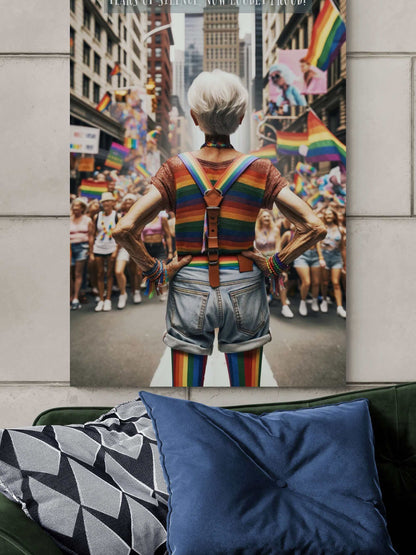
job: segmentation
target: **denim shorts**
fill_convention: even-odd
[[[216,328],[218,328],[218,349],[225,353],[242,352],[257,348],[271,341],[271,335],[269,329],[269,311],[264,276],[260,269],[254,265],[252,271],[240,273],[238,269],[220,269],[220,286],[214,289],[209,285],[208,269],[185,266],[176,275],[169,285],[169,293],[167,305],[166,322],[167,329],[163,338],[164,343],[171,348],[194,354],[210,355],[212,351]]]
[[[331,251],[322,249],[322,253],[325,260],[326,265],[326,269],[342,269],[344,265],[343,262],[342,256],[339,250],[336,249]]]
[[[320,267],[319,257],[316,249],[310,249],[304,252],[304,253],[294,260],[293,265],[295,267]]]
[[[79,243],[71,243],[71,266],[75,266],[76,262],[83,261],[87,260],[88,256],[89,245],[88,242],[83,242]]]

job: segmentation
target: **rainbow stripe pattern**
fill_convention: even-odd
[[[187,353],[173,349],[171,351],[173,386],[176,387],[193,387],[203,386],[207,361],[208,356]]]
[[[106,181],[95,181],[91,179],[83,179],[81,182],[80,191],[80,195],[89,199],[94,199],[101,200],[101,194],[108,191],[108,190]]]
[[[126,137],[124,140],[124,146],[127,148],[132,149],[136,149],[137,147],[137,139]]]
[[[119,64],[117,63],[116,63],[110,74],[110,77],[117,75],[121,73],[121,69]]]
[[[346,168],[346,146],[334,135],[330,132],[314,112],[311,109],[308,113],[308,121],[307,119],[309,140],[306,158],[309,162],[314,162],[326,160],[339,162]]]
[[[111,146],[105,162],[105,166],[113,168],[117,170],[121,170],[125,159],[129,153],[129,149],[117,143],[113,142]]]
[[[324,5],[317,18],[313,28],[311,40],[307,53],[305,57],[308,63],[322,70],[326,70],[336,57],[342,45],[346,39],[346,26],[337,8],[334,4],[332,0],[326,0]]]
[[[110,93],[106,92],[100,101],[96,108],[99,112],[104,112],[110,105],[112,101]]]
[[[280,155],[299,155],[299,147],[302,145],[308,145],[308,132],[288,132],[278,131],[277,134],[277,150]]]
[[[313,208],[314,207],[320,202],[324,199],[324,195],[319,191],[307,199],[308,204]]]
[[[138,162],[135,164],[135,168],[137,172],[145,178],[147,178],[151,177],[151,173],[149,172],[144,164]]]
[[[276,148],[274,144],[269,144],[258,149],[250,152],[250,154],[259,158],[264,158],[268,159],[273,163],[277,163],[277,159]]]
[[[228,371],[231,386],[236,387],[240,386],[253,387],[259,387],[260,383],[262,362],[263,347],[262,347],[248,351],[235,353],[227,353],[225,354]]]
[[[294,181],[295,187],[294,192],[299,196],[305,196],[306,192],[304,186],[305,186],[305,182],[304,181],[299,173],[295,173],[294,177]]]
[[[254,239],[256,219],[262,204],[267,175],[254,170],[251,163],[255,158],[244,155],[231,163],[225,171],[212,168],[207,168],[206,173],[197,160],[193,158],[193,165],[191,169],[193,176],[184,164],[175,172],[176,192],[176,238],[178,255],[193,254],[201,254],[203,246],[204,226],[206,205],[196,181],[200,178],[207,190],[214,187],[222,191],[224,195],[218,222],[219,248],[219,255],[239,253],[243,250],[252,248]],[[241,164],[251,162],[234,182],[235,177],[241,169]],[[232,186],[225,195],[224,191],[231,180]]]
[[[295,169],[298,173],[302,175],[315,176],[317,172],[316,168],[308,164],[305,164],[301,162],[298,162]]]

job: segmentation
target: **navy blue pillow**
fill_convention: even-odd
[[[168,537],[168,552],[183,555],[233,555],[276,554],[340,555],[365,554],[383,555],[395,553],[388,534],[374,456],[373,435],[367,399],[328,406],[290,411],[280,411],[259,415],[238,412],[141,392],[141,397],[154,424],[162,465],[169,490]]]

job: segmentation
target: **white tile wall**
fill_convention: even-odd
[[[2,19],[0,38],[0,76],[1,166],[0,251],[3,263],[0,280],[2,287],[0,390],[0,426],[29,425],[36,414],[51,406],[74,405],[112,405],[134,397],[137,391],[130,389],[80,389],[69,387],[69,340],[67,252],[61,252],[66,242],[67,220],[27,216],[66,214],[68,183],[68,119],[69,105],[68,60],[52,54],[68,52],[68,0],[33,0],[21,3],[0,0]],[[416,236],[412,190],[415,152],[411,150],[411,137],[416,144],[411,96],[415,75],[411,76],[412,52],[416,59],[416,12],[409,1],[350,0],[348,4],[348,67],[349,227],[348,375],[349,387],[415,379],[416,343],[412,332],[416,325],[413,283],[416,270],[414,247]],[[314,397],[340,391],[285,389],[210,389],[166,389],[154,391],[217,405],[228,405]],[[10,56],[29,52],[43,56]]]
[[[68,207],[69,157],[68,153],[69,131],[69,61],[63,57],[0,57],[0,85],[1,159],[0,182],[2,193],[0,208],[0,214],[60,215],[67,214]]]
[[[3,23],[0,35],[0,53],[18,52],[23,53],[57,53],[69,52],[69,0],[31,0],[27,2],[15,2],[7,0],[0,0],[0,9],[1,19]]]
[[[347,0],[348,36],[348,51],[377,52],[386,52],[390,53],[401,52],[416,52],[415,36],[416,20],[416,12],[414,3],[407,0],[382,1],[378,0]]]
[[[388,382],[416,380],[415,347],[416,312],[416,299],[414,283],[416,272],[415,242],[416,238],[416,218],[399,219],[387,218],[361,220],[355,219],[349,220],[348,235],[348,245],[349,253],[348,280],[349,294],[347,328],[347,345],[348,359],[347,380],[351,382],[374,381],[384,381]]]
[[[347,135],[348,157],[348,215],[410,215],[411,175],[411,122],[410,118],[411,102],[409,86],[411,63],[410,57],[393,58],[385,57],[359,58],[349,57],[347,69]]]

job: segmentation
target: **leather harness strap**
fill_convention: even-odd
[[[203,197],[206,204],[207,218],[207,247],[208,265],[209,279],[211,287],[216,288],[220,286],[219,257],[218,224],[220,212],[220,205],[223,199],[223,195],[217,189],[213,188],[205,193],[204,197]]]

